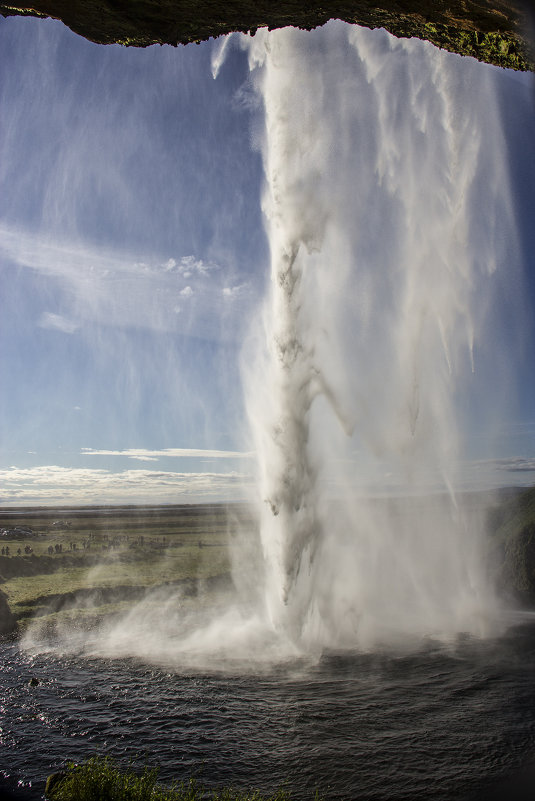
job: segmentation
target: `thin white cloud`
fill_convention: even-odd
[[[92,279],[96,277],[104,278],[113,273],[138,273],[146,269],[146,265],[137,263],[133,260],[94,248],[71,244],[67,242],[59,243],[18,228],[12,228],[5,224],[0,224],[0,251],[11,261],[19,266],[30,268],[49,275],[66,278],[76,274],[83,274]]]
[[[103,469],[66,468],[55,465],[46,465],[30,468],[20,468],[13,466],[0,472],[0,483],[2,490],[0,497],[0,505],[46,504],[55,505],[111,503],[175,503],[199,500],[227,500],[243,498],[247,493],[250,477],[233,471],[224,473],[207,472],[181,473],[143,469],[128,470],[116,473]]]
[[[69,277],[76,273],[93,278],[97,277],[102,278],[123,274],[154,277],[163,272],[205,276],[219,269],[218,265],[206,262],[192,255],[182,257],[178,260],[172,258],[163,263],[146,261],[141,261],[127,253],[115,251],[109,251],[83,243],[51,240],[20,228],[15,228],[0,222],[0,251],[11,261],[17,265],[60,277]]]
[[[144,449],[135,449],[113,450],[103,449],[81,448],[81,455],[98,456],[119,456],[134,459],[140,459],[179,458],[200,458],[221,459],[228,458],[233,459],[250,458],[253,454],[249,452],[197,449],[169,448],[156,450]]]
[[[485,459],[467,461],[463,463],[462,467],[477,470],[511,472],[530,472],[535,471],[535,457],[522,457],[513,456],[509,457],[496,457]]]
[[[57,330],[69,334],[73,334],[80,327],[79,324],[61,315],[55,313],[47,312],[48,313],[43,313],[38,323],[39,327],[47,329]]]
[[[162,265],[163,270],[168,273],[174,272],[186,278],[194,276],[205,276],[219,269],[218,265],[204,261],[192,255],[185,256],[178,260],[171,258]]]
[[[248,291],[248,283],[243,283],[230,287],[223,287],[222,293],[225,298],[233,298],[241,296]]]
[[[528,458],[522,457],[511,457],[509,458],[495,460],[494,464],[497,469],[504,470],[510,472],[531,472],[535,471],[535,457]]]
[[[202,338],[233,339],[242,318],[236,314],[232,325],[221,326],[221,293],[228,276],[221,266],[193,255],[171,258],[166,261],[143,259],[124,252],[104,250],[87,244],[53,240],[0,222],[0,257],[13,265],[30,270],[34,276],[42,275],[57,281],[66,313],[62,315],[44,311],[38,325],[70,333],[87,322],[108,326],[144,328],[162,331],[171,330]],[[188,300],[187,314],[181,314],[179,301]]]

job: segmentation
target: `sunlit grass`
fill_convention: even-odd
[[[138,587],[150,589],[162,585],[189,579],[202,579],[227,573],[230,568],[228,549],[223,546],[214,546],[202,548],[195,546],[186,546],[171,556],[146,554],[146,558],[126,562],[118,561],[103,562],[88,569],[84,567],[63,568],[51,574],[15,577],[5,582],[3,588],[7,594],[13,612],[20,617],[41,613],[46,610],[49,600],[55,596],[72,594],[84,590],[118,587]]]
[[[133,770],[121,771],[110,759],[95,757],[83,765],[70,765],[64,777],[51,787],[47,786],[46,797],[52,801],[291,801],[291,795],[284,787],[267,796],[256,790],[236,790],[232,788],[209,790],[194,779],[166,788],[157,783],[158,769],[145,768],[142,773],[137,773]]]
[[[229,532],[236,523],[236,512],[229,514],[225,508],[208,507],[192,514],[187,507],[172,509],[156,509],[152,511],[86,510],[81,514],[64,510],[50,510],[42,515],[25,517],[23,509],[14,516],[0,510],[0,527],[30,527],[35,535],[25,538],[3,540],[3,547],[9,546],[9,556],[0,557],[0,577],[11,608],[18,620],[20,628],[25,629],[34,618],[52,624],[78,616],[81,626],[106,615],[123,612],[146,595],[159,588],[191,594],[199,581],[230,575]],[[33,554],[23,554],[26,546],[32,547]]]

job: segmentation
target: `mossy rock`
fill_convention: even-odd
[[[490,536],[489,543],[489,560],[498,588],[508,597],[530,606],[535,604],[535,488],[524,491],[493,509],[489,516],[488,527]]]
[[[502,571],[502,578],[506,586],[510,588],[517,597],[527,602],[535,603],[535,523],[529,523],[507,541],[505,545],[504,560]]]
[[[14,631],[16,627],[16,619],[11,610],[8,601],[7,595],[0,589],[0,634],[8,634]]]
[[[521,0],[324,0],[320,3],[310,0],[235,0],[231,4],[212,0],[131,0],[124,2],[100,0],[35,0],[30,4],[0,4],[0,15],[28,15],[60,19],[74,31],[92,41],[103,44],[115,43],[143,47],[154,44],[188,44],[236,31],[253,33],[260,27],[277,28],[292,26],[309,30],[324,24],[330,19],[337,19],[371,28],[383,27],[397,37],[415,37],[428,40],[438,47],[499,66],[520,70],[535,70],[535,57],[526,33],[535,23],[530,15],[530,6]]]

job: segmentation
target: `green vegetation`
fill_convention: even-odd
[[[0,510],[1,547],[0,564],[0,583],[21,629],[37,618],[49,624],[76,619],[77,623],[90,626],[106,615],[124,611],[159,588],[180,592],[184,597],[197,597],[200,590],[206,593],[231,589],[229,542],[230,534],[238,525],[251,529],[254,524],[249,510],[243,506],[208,505],[204,506],[136,507],[110,507],[77,509]]]
[[[45,633],[63,624],[89,629],[100,623],[105,617],[126,612],[142,599],[147,609],[161,604],[162,593],[176,595],[184,609],[210,604],[232,592],[230,540],[238,528],[254,535],[256,523],[250,510],[242,505],[144,507],[66,509],[36,509],[0,510],[0,541],[4,554],[0,556],[0,632],[9,632],[13,627],[13,614],[20,633],[30,625]],[[506,493],[488,517],[488,562],[498,586],[506,596],[529,605],[535,603],[535,489]]]
[[[491,567],[496,577],[498,585],[505,594],[523,603],[531,604],[535,603],[535,487],[516,494],[496,507],[491,514],[489,520],[490,542],[489,541]]]
[[[399,37],[415,37],[428,40],[439,47],[500,66],[517,70],[535,70],[535,59],[527,37],[529,22],[525,6],[521,0],[324,0],[320,2],[297,0],[235,0],[231,4],[218,0],[130,0],[126,3],[106,0],[35,0],[29,5],[0,4],[0,14],[46,16],[60,19],[74,31],[92,41],[104,44],[114,43],[144,47],[155,43],[176,45],[197,42],[235,31],[254,33],[260,27],[277,28],[288,26],[310,29],[323,25],[330,19],[339,19],[370,28],[382,27]]]
[[[262,795],[257,791],[240,791],[229,788],[217,790],[208,790],[194,779],[167,789],[157,783],[158,770],[146,768],[140,775],[131,769],[123,772],[109,759],[94,757],[82,766],[71,764],[63,777],[58,779],[56,774],[47,782],[46,797],[52,801],[290,801],[291,796],[286,790],[282,789],[269,796]]]

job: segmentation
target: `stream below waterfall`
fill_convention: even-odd
[[[317,788],[326,801],[426,799],[478,799],[497,783],[529,765],[535,754],[535,623],[530,618],[493,640],[460,639],[449,647],[431,640],[417,653],[325,653],[316,664],[294,661],[260,673],[234,671],[198,674],[178,668],[149,666],[133,659],[110,660],[21,650],[14,641],[0,645],[1,706],[0,752],[3,777],[41,799],[46,776],[69,760],[82,761],[97,752],[127,763],[157,765],[164,784],[195,776],[207,786],[255,787],[267,792],[285,783],[296,801],[313,798]],[[31,676],[39,679],[38,686],[29,686]]]

